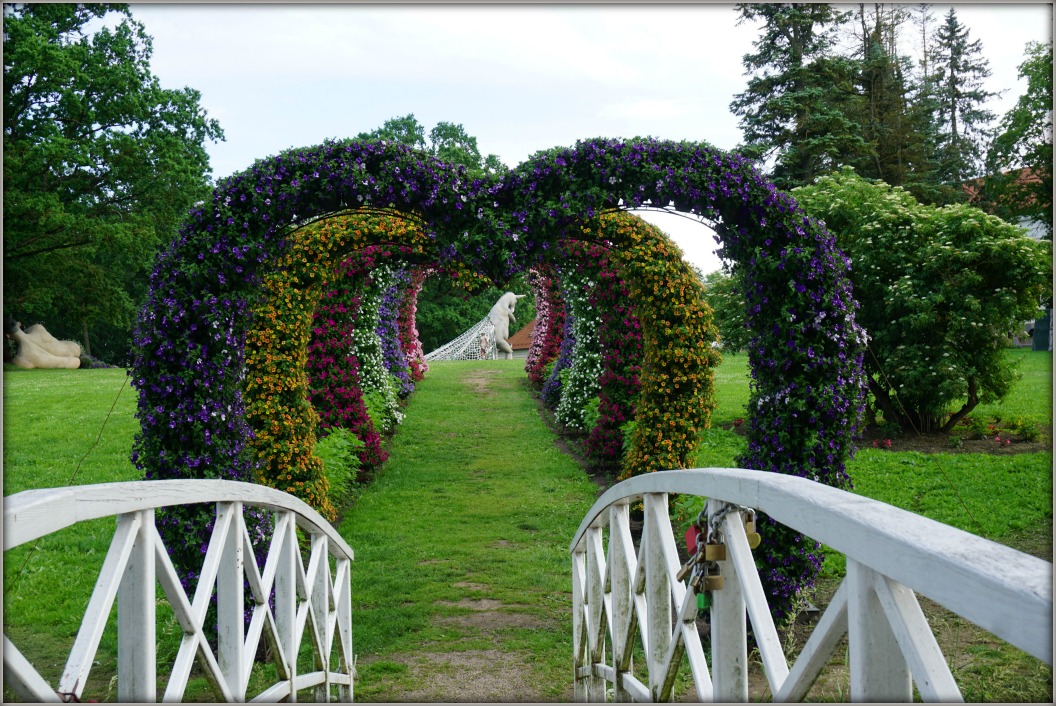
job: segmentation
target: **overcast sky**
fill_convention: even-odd
[[[651,136],[664,139],[701,141],[732,150],[742,137],[728,104],[747,85],[741,61],[759,35],[757,24],[740,24],[732,4],[602,5],[458,5],[132,4],[132,13],[153,39],[152,69],[165,88],[191,87],[201,92],[203,108],[222,125],[227,141],[207,146],[217,179],[247,168],[259,157],[375,129],[388,119],[413,113],[428,132],[439,120],[462,124],[468,134],[477,138],[481,154],[494,153],[511,168],[537,151],[594,137]],[[992,72],[987,89],[1006,92],[991,108],[1001,116],[1026,89],[1016,75],[1028,40],[1050,41],[1052,26],[1051,4],[960,4],[953,5],[972,38],[981,40]],[[656,214],[650,218],[676,238],[690,260],[706,273],[719,268],[710,231],[684,218]],[[934,5],[937,24],[951,6]]]

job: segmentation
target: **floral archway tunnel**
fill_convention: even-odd
[[[246,397],[256,400],[248,375],[246,342],[269,278],[289,270],[302,227],[343,214],[400,217],[412,224],[398,235],[364,232],[364,239],[313,254],[328,273],[358,247],[421,248],[421,252],[401,252],[400,257],[420,257],[439,268],[458,264],[500,283],[518,270],[547,261],[564,243],[594,238],[615,253],[633,247],[633,236],[611,227],[584,237],[584,227],[605,213],[653,205],[696,215],[713,223],[722,243],[721,255],[745,273],[751,375],[747,452],[738,462],[746,467],[798,475],[841,486],[849,483],[845,470],[864,404],[862,366],[863,334],[855,322],[847,261],[823,226],[805,217],[791,197],[775,189],[745,160],[703,144],[645,139],[594,139],[540,153],[508,172],[491,179],[470,179],[464,170],[397,144],[334,141],[265,159],[217,184],[211,200],[192,211],[172,244],[157,260],[135,332],[132,377],[139,394],[137,415],[141,424],[132,459],[147,479],[216,477],[258,481],[258,442]],[[771,595],[791,594],[820,560],[790,540],[791,549],[762,560],[770,567]],[[164,530],[184,535],[192,525],[209,522],[203,515],[159,521]],[[309,293],[299,309],[319,307]],[[200,551],[189,539],[188,554]],[[311,289],[301,281],[290,288]]]

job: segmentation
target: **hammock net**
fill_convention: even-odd
[[[497,360],[497,350],[494,332],[495,326],[489,318],[485,318],[453,340],[436,349],[425,356],[426,361],[461,360]]]

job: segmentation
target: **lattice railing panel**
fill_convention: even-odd
[[[157,701],[158,689],[156,586],[160,586],[183,633],[165,684],[163,701],[182,701],[196,663],[220,701],[245,701],[261,639],[265,640],[278,680],[257,693],[253,701],[289,700],[298,691],[315,687],[316,700],[329,701],[336,686],[338,700],[352,701],[355,658],[352,650],[350,569],[353,551],[328,523],[303,502],[279,491],[257,485],[224,481],[151,481],[29,491],[5,498],[5,551],[84,520],[116,515],[116,529],[58,685],[50,685],[5,634],[4,679],[21,699],[41,701],[81,698],[115,602],[117,606],[117,698],[121,701]],[[216,502],[216,517],[193,597],[187,595],[154,522],[154,509],[171,505]],[[261,570],[243,512],[250,505],[273,511],[273,528]],[[314,667],[300,674],[298,656],[307,643]],[[217,610],[215,634],[206,629],[207,613],[215,595]],[[300,529],[308,548],[307,566],[302,555]]]
[[[925,701],[964,700],[915,595],[919,592],[1045,662],[1052,664],[1052,564],[903,510],[803,479],[740,469],[698,469],[647,474],[611,487],[587,514],[571,546],[573,577],[573,641],[575,694],[578,701],[670,701],[677,676],[686,662],[698,702],[748,701],[748,621],[774,701],[803,700],[845,636],[848,641],[852,701],[913,701],[914,687]],[[743,518],[755,509],[847,555],[847,575],[793,664],[789,666],[758,573]],[[722,539],[722,555],[712,566],[723,582],[709,592],[710,662],[697,630],[697,590],[681,565],[669,517],[668,492],[707,497],[707,527]],[[641,502],[642,530],[637,547],[631,536],[629,507]],[[640,646],[644,664],[634,665],[634,645]]]

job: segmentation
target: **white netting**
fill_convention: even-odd
[[[497,351],[494,331],[496,326],[489,318],[485,318],[453,340],[426,355],[426,361],[450,360],[493,360],[497,358]]]

